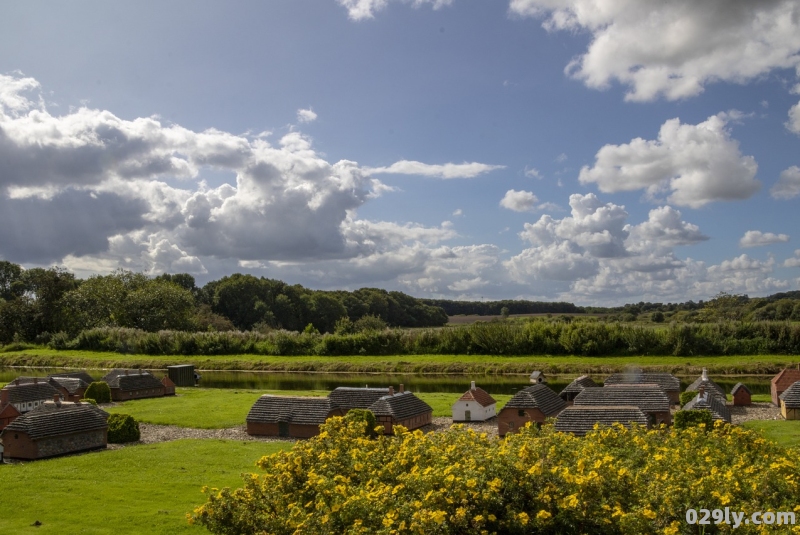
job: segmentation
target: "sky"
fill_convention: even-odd
[[[800,288],[800,0],[319,0],[122,2],[77,0],[69,3],[3,1],[0,23],[0,259],[31,267],[63,266],[83,278],[121,268],[149,274],[192,273],[200,285],[240,271],[318,289],[385,288],[427,298],[557,300],[597,306],[707,299],[722,292],[761,296]]]

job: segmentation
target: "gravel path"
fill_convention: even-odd
[[[200,429],[140,423],[141,440],[127,445],[150,444],[188,438],[193,439],[219,439],[268,442],[275,441],[295,441],[296,439],[281,437],[273,437],[251,436],[246,433],[245,426],[221,429]],[[732,423],[737,424],[752,420],[777,420],[781,418],[779,409],[770,403],[754,403],[750,406],[728,406],[732,416]],[[497,436],[498,430],[496,417],[484,422],[471,422],[462,424],[480,433],[486,433],[491,437]],[[421,428],[423,432],[441,432],[450,428],[453,424],[452,419],[447,417],[433,417],[432,423]],[[108,444],[110,450],[126,446],[124,445]]]

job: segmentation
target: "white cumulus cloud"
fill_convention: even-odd
[[[771,196],[777,199],[791,199],[800,195],[800,167],[796,166],[793,166],[781,172],[779,180],[770,190]]]
[[[667,2],[658,0],[510,0],[510,11],[514,14],[544,19],[543,26],[550,31],[587,32],[592,36],[587,50],[566,67],[566,72],[592,88],[603,89],[615,81],[629,87],[626,100],[647,101],[662,97],[673,100],[695,96],[703,91],[705,85],[717,81],[740,83],[755,79],[775,69],[796,68],[800,65],[800,4],[795,0],[674,0]]]
[[[348,12],[348,16],[351,20],[358,21],[374,18],[376,13],[385,9],[389,5],[389,0],[336,0],[339,4],[346,8]],[[433,9],[437,10],[452,4],[454,0],[399,0],[403,3],[410,4],[416,9],[427,4],[430,4]]]
[[[800,134],[800,102],[790,109],[788,114],[789,118],[785,126],[793,133]]]
[[[743,156],[739,150],[739,145],[726,128],[728,114],[718,114],[697,125],[681,124],[679,119],[668,120],[661,126],[657,140],[633,139],[629,144],[606,145],[597,152],[594,167],[582,167],[579,177],[581,184],[596,183],[602,192],[629,191],[643,189],[652,197],[656,197],[662,192],[669,192],[667,199],[672,204],[697,208],[714,201],[747,199],[759,189],[760,183],[755,178],[758,166],[753,156]]]
[[[309,108],[310,109],[297,109],[297,120],[301,123],[308,123],[312,122],[316,120],[318,116],[313,110]]]
[[[507,191],[500,203],[501,206],[510,210],[520,212],[531,211],[535,209],[538,199],[532,192],[524,191],[517,191],[512,189]]]
[[[496,170],[506,168],[502,165],[492,165],[475,162],[458,164],[451,163],[441,164],[427,164],[417,161],[401,160],[387,167],[365,168],[364,170],[370,174],[395,174],[412,175],[444,179],[471,178]]]
[[[777,243],[783,243],[788,242],[790,238],[787,234],[776,234],[768,232],[764,233],[760,231],[752,230],[744,232],[745,233],[739,242],[740,247],[746,248],[760,246],[769,245]]]

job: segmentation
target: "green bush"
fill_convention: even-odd
[[[84,394],[84,398],[90,398],[94,400],[98,403],[111,403],[111,393],[109,385],[105,382],[101,381],[91,383]]]
[[[108,443],[125,443],[138,441],[140,438],[140,431],[138,422],[131,415],[119,414],[111,414],[108,419]]]
[[[682,410],[675,413],[674,422],[674,428],[679,430],[699,426],[700,424],[704,424],[707,430],[713,428],[713,419],[710,411],[706,409],[693,409],[689,410]]]
[[[97,402],[95,399],[91,398],[85,398],[85,397],[80,401],[87,403],[97,406]]]
[[[350,409],[343,419],[347,422],[360,422],[364,427],[364,433],[366,436],[375,437],[376,433],[375,428],[378,426],[377,421],[373,413],[367,409]]]
[[[696,392],[687,391],[680,393],[680,406],[682,407],[687,403],[693,399],[698,393]]]

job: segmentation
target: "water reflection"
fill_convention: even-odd
[[[477,385],[492,393],[501,394],[512,394],[529,385],[528,375],[490,375],[480,376],[427,374],[340,374],[300,372],[296,373],[279,373],[228,371],[203,371],[201,385],[208,388],[227,388],[261,390],[332,390],[338,386],[383,386],[404,384],[406,389],[417,392],[444,392],[455,393],[467,391],[471,380],[475,380]],[[771,376],[750,375],[746,376],[712,376],[713,380],[728,393],[737,382],[745,383],[753,394],[769,394]],[[19,376],[44,376],[64,371],[75,371],[67,368],[0,368],[0,384],[4,384]],[[574,379],[576,375],[549,376],[547,378],[549,386],[558,392]],[[680,378],[683,390],[697,378],[693,376]],[[107,370],[86,370],[97,379],[101,378]],[[152,370],[157,377],[164,375],[166,370]],[[599,382],[605,377],[598,375],[594,379]]]

